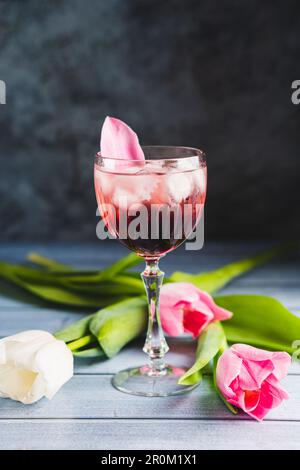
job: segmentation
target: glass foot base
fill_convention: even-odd
[[[153,371],[149,366],[144,366],[136,368],[127,369],[119,372],[113,377],[112,382],[113,386],[120,391],[126,393],[140,396],[161,397],[184,394],[192,390],[198,386],[198,384],[185,386],[177,384],[179,379],[188,369],[173,367],[168,364],[163,371],[155,373]]]

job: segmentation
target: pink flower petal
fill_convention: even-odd
[[[253,378],[256,384],[256,387],[259,388],[262,384],[264,380],[268,378],[271,373],[273,372],[274,368],[273,364],[271,360],[260,361],[254,362],[256,361],[244,360],[243,362],[243,366]]]
[[[282,380],[287,374],[289,368],[291,364],[291,357],[288,353],[284,352],[274,352],[272,356],[272,362],[274,366],[274,369],[273,374],[278,380]]]
[[[203,302],[202,301],[197,299],[196,301],[190,302],[182,301],[177,303],[176,306],[182,306],[185,310],[186,311],[189,309],[193,311],[196,311],[208,317],[210,321],[211,321],[215,320],[214,315],[210,308]]]
[[[267,380],[263,385],[261,389],[261,393],[259,402],[256,408],[249,413],[249,415],[260,421],[265,417],[270,410],[277,407],[282,403],[283,399],[288,398],[288,394],[282,388],[277,385],[276,387],[271,385]]]
[[[267,415],[270,410],[270,408],[265,408],[259,403],[257,407],[254,410],[246,412],[249,416],[257,420],[258,421],[262,421],[266,415]]]
[[[272,375],[266,380],[267,384],[268,382],[269,388],[272,392],[274,396],[278,396],[281,400],[285,399],[289,399],[289,395],[287,391],[281,386],[279,381]]]
[[[247,390],[245,391],[241,389],[237,390],[237,395],[236,399],[230,401],[232,404],[238,407],[244,411],[245,413],[249,414],[254,411],[257,407],[259,403],[261,393],[260,390]]]
[[[238,376],[240,372],[242,365],[242,359],[232,352],[231,349],[227,349],[220,357],[217,364],[216,375],[217,380],[217,384],[220,390],[226,399],[236,397],[236,393],[232,390],[231,385]]]
[[[161,288],[160,303],[160,312],[163,329],[171,336],[176,336],[185,332],[191,333],[196,337],[208,323],[214,319],[213,313],[205,303],[199,300],[199,290],[193,284],[187,283],[167,283]]]
[[[174,306],[180,302],[187,302],[191,303],[199,299],[199,295],[198,290],[193,284],[187,283],[167,283],[162,286],[160,296],[160,303],[164,305]]]
[[[264,350],[245,344],[234,344],[231,348],[233,352],[235,352],[238,356],[243,358],[244,359],[256,361],[263,361],[271,359],[274,353],[269,351]]]
[[[244,406],[243,410],[247,413],[251,411],[256,409],[260,400],[261,393],[260,390],[255,389],[257,390],[246,390],[244,393]]]
[[[191,283],[183,283],[168,283],[164,285],[161,290],[160,303],[160,308],[162,323],[167,329],[168,334],[175,335],[175,331],[181,331],[182,329],[179,325],[175,328],[176,321],[183,321],[183,328],[185,332],[191,333],[197,337],[205,327],[211,322],[217,320],[226,319],[230,317],[232,313],[224,309],[219,308],[214,302],[211,296],[199,289]],[[172,311],[175,319],[171,320],[165,318],[168,315],[172,315]],[[184,312],[183,317],[176,312],[179,309]],[[170,330],[170,324],[172,324],[172,328]]]
[[[207,312],[207,308],[203,308],[204,311],[201,310],[201,306],[193,304],[184,310],[184,331],[190,333],[195,337],[199,336],[202,331],[213,319],[213,314],[209,309]]]
[[[228,402],[242,409],[250,416],[261,421],[271,409],[278,406],[283,400],[288,398],[288,394],[281,386],[278,377],[283,378],[286,374],[291,360],[289,355],[283,352],[274,352],[266,351],[243,344],[235,344],[223,353],[218,362],[216,373],[217,384],[221,392]]]
[[[177,308],[165,306],[160,308],[160,313],[162,328],[168,335],[173,336],[178,336],[184,334],[184,312],[182,308]]]
[[[255,374],[252,374],[248,367],[245,366],[245,361],[243,361],[243,364],[240,371],[239,376],[239,386],[242,390],[247,391],[251,391],[256,390],[261,386],[257,382]]]
[[[211,310],[214,314],[214,319],[216,320],[220,320],[220,321],[228,319],[232,317],[232,312],[220,307],[216,304],[211,296],[207,293],[199,290],[201,300],[206,303],[206,304]]]
[[[102,127],[100,144],[101,154],[103,157],[127,160],[144,161],[145,157],[136,134],[130,127],[120,120],[107,116]],[[110,166],[112,163],[115,167],[122,166],[122,162],[114,161],[110,161]]]

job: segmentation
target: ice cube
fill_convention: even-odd
[[[171,199],[178,203],[190,196],[193,190],[194,181],[193,180],[192,173],[174,173],[167,176],[166,180],[168,192]]]
[[[113,204],[117,206],[117,207],[124,208],[130,207],[132,204],[136,202],[134,193],[126,189],[118,187],[114,191],[112,199]]]
[[[143,170],[145,166],[144,164],[138,165],[131,164],[125,168],[122,169],[122,174],[137,174]]]
[[[205,173],[203,169],[200,168],[194,172],[193,175],[194,182],[195,188],[198,191],[196,192],[200,191],[201,193],[205,193],[206,187],[206,177]]]
[[[107,173],[103,172],[99,170],[95,170],[95,185],[98,190],[99,191],[105,195],[109,195],[111,188],[111,176]]]
[[[144,167],[144,164],[138,165],[130,162],[123,163],[125,162],[121,162],[118,166],[117,172],[115,168],[116,167],[111,167],[107,164],[103,167],[102,171],[108,173],[116,175],[119,174],[136,174],[141,171]]]
[[[189,157],[187,158],[183,158],[179,159],[176,161],[177,165],[177,170],[180,171],[186,171],[197,170],[195,169],[199,168],[199,161],[198,157]]]
[[[152,174],[163,174],[167,172],[169,170],[164,166],[162,165],[160,161],[156,161],[154,160],[150,162],[148,161],[145,166],[139,173],[151,175]]]
[[[146,201],[150,201],[158,183],[157,179],[148,175],[136,175],[133,177],[128,177],[124,176],[119,176],[116,182],[117,186],[114,191],[113,198],[113,203],[121,207],[129,206],[135,203],[142,203]]]

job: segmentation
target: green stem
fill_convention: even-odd
[[[78,339],[67,344],[68,348],[72,351],[79,349],[95,341],[95,339],[93,335],[87,335]]]
[[[43,256],[35,252],[31,252],[27,255],[27,259],[31,262],[40,266],[47,268],[51,270],[60,271],[73,271],[73,269],[71,266],[65,265],[56,261]]]

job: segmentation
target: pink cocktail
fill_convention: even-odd
[[[179,375],[185,373],[184,369],[167,365],[163,359],[168,348],[161,326],[159,314],[159,293],[164,274],[159,268],[158,263],[160,258],[184,242],[194,230],[203,212],[206,194],[207,177],[205,156],[202,151],[193,148],[152,146],[142,148],[146,159],[132,160],[110,158],[97,153],[95,161],[95,188],[99,211],[108,231],[129,248],[145,259],[146,268],[141,275],[145,285],[149,306],[149,320],[147,336],[143,350],[149,357],[150,361],[148,365],[119,372],[113,379],[114,386],[122,391],[133,394],[147,396],[164,396],[185,393],[195,386],[183,386],[178,384]]]
[[[95,189],[99,210],[109,232],[121,241],[129,248],[141,256],[149,258],[161,256],[174,249],[187,239],[197,224],[203,211],[206,193],[206,165],[200,165],[197,157],[187,158],[182,161],[154,160],[143,162],[136,162],[125,165],[116,172],[112,169],[107,161],[99,155],[95,165]],[[140,226],[133,224],[139,215]],[[130,229],[130,224],[134,229],[136,226],[136,231]]]

